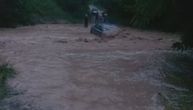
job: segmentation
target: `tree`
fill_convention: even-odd
[[[88,6],[89,0],[55,0],[62,9],[66,12],[73,14],[81,14],[85,12],[87,10]]]
[[[107,9],[109,13],[109,14],[114,15],[111,17],[115,17],[119,19],[116,20],[124,21],[123,24],[128,24],[126,25],[134,26],[140,28],[151,28],[158,29],[163,31],[182,32],[182,41],[185,45],[193,47],[193,12],[192,14],[193,6],[193,0],[94,0],[96,4],[101,6]]]
[[[1,0],[0,3],[0,26],[3,27],[12,27],[18,25],[16,24],[20,22],[24,19],[22,18],[23,16],[23,12],[22,7],[19,0]]]
[[[177,0],[176,3],[178,16],[177,19],[178,17],[178,22],[180,26],[180,30],[182,30],[183,34],[181,38],[183,43],[185,43],[183,44],[189,47],[193,47],[193,12],[192,14],[193,6],[193,1],[191,0],[186,0],[180,1],[182,0]]]

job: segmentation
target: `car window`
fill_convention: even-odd
[[[96,25],[95,27],[100,30],[103,30],[103,27],[100,25]]]

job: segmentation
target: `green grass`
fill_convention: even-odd
[[[193,98],[193,58],[191,55],[179,55],[174,54],[167,56],[165,64],[164,64],[162,69],[162,73],[164,77],[164,81],[169,84],[175,86],[176,88],[173,88],[169,88],[165,87],[161,94],[161,100],[165,106],[166,108],[166,110],[192,110]],[[177,88],[181,88],[181,90],[177,89],[175,89]]]
[[[3,64],[5,65],[1,65],[0,68],[0,100],[6,97],[7,96],[9,91],[7,83],[8,78],[9,78],[13,77],[15,73],[14,69],[13,69],[7,64]]]

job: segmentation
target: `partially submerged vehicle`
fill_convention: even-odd
[[[116,26],[111,24],[106,24],[102,23],[100,24],[96,24],[91,27],[90,33],[96,35],[100,37],[113,37],[117,35],[119,33],[120,29]]]

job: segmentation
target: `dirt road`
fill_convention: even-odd
[[[104,41],[98,40],[96,36],[89,34],[89,29],[82,28],[82,25],[54,24],[47,25],[40,25],[16,28],[17,29],[0,29],[0,50],[2,57],[6,59],[15,68],[18,73],[15,78],[10,80],[9,83],[10,87],[13,88],[16,93],[18,93],[6,99],[1,106],[6,110],[161,110],[164,108],[158,103],[157,94],[160,90],[159,81],[153,77],[159,75],[159,64],[155,62],[156,60],[165,49],[169,49],[172,43],[174,35],[164,33],[152,32],[147,32],[128,28],[124,28],[120,34],[113,39],[108,39]]]

